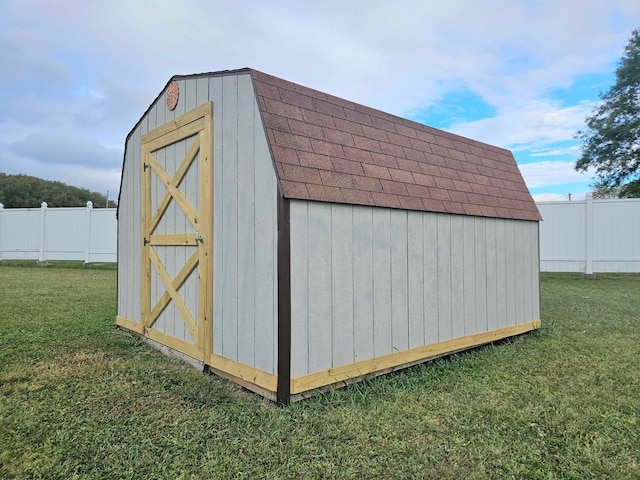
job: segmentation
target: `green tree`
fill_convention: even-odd
[[[8,175],[0,172],[0,201],[6,208],[39,208],[42,202],[46,202],[49,207],[62,207],[85,206],[87,201],[92,201],[96,208],[105,207],[107,199],[105,195],[85,189],[67,185],[61,182],[44,180],[39,178],[25,175]],[[115,202],[109,201],[109,207],[115,207]]]
[[[595,168],[596,176],[595,190],[602,192],[617,192],[622,197],[640,197],[640,28],[633,31],[616,71],[616,83],[605,93],[600,95],[600,101],[586,120],[586,129],[579,131],[575,137],[583,141],[582,153],[575,166],[576,170],[584,172],[591,168]]]

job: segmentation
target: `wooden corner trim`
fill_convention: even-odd
[[[143,324],[126,318],[122,316],[118,315],[116,318],[116,324],[121,327],[131,330],[139,334],[143,333],[144,326]]]
[[[239,380],[240,385],[247,386],[244,384],[251,384],[273,393],[277,390],[277,377],[272,374],[244,364],[235,361],[212,353],[209,366],[214,370],[223,372],[232,377],[231,380]]]
[[[277,259],[278,277],[278,328],[277,377],[278,381],[277,390],[277,402],[284,405],[289,405],[291,392],[290,388],[291,382],[290,368],[291,362],[291,294],[290,271],[290,201],[278,193],[277,217],[278,229]]]
[[[382,356],[305,375],[291,379],[291,387],[290,394],[292,395],[370,374],[413,364],[433,358],[495,341],[537,329],[542,325],[540,320],[534,321],[458,338]]]

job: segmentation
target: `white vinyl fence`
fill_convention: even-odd
[[[588,193],[584,201],[541,202],[536,204],[544,220],[540,224],[540,263],[541,271],[594,273],[599,272],[640,272],[640,199],[592,199]]]
[[[0,203],[0,260],[15,259],[31,259],[43,262],[50,260],[82,260],[86,263],[117,262],[117,225],[115,208],[93,209],[92,202],[87,202],[87,207],[47,208],[47,204],[43,203],[40,209],[29,209],[25,208],[5,209]]]

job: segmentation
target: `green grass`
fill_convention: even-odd
[[[640,275],[600,275],[594,280],[581,280],[578,275],[556,274],[542,276],[543,328],[537,332],[330,392],[283,409],[218,377],[200,374],[150,349],[134,335],[114,327],[116,274],[112,266],[84,269],[61,264],[39,269],[30,264],[0,265],[0,478],[92,479],[99,478],[248,478],[532,478],[537,479],[640,478]]]

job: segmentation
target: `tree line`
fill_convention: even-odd
[[[68,185],[58,181],[51,181],[23,174],[11,175],[4,173],[0,173],[0,202],[7,208],[39,208],[42,202],[46,202],[49,207],[73,207],[84,206],[90,200],[96,208],[106,207],[107,199],[105,195],[82,188]],[[109,207],[116,207],[116,202],[108,201]]]

